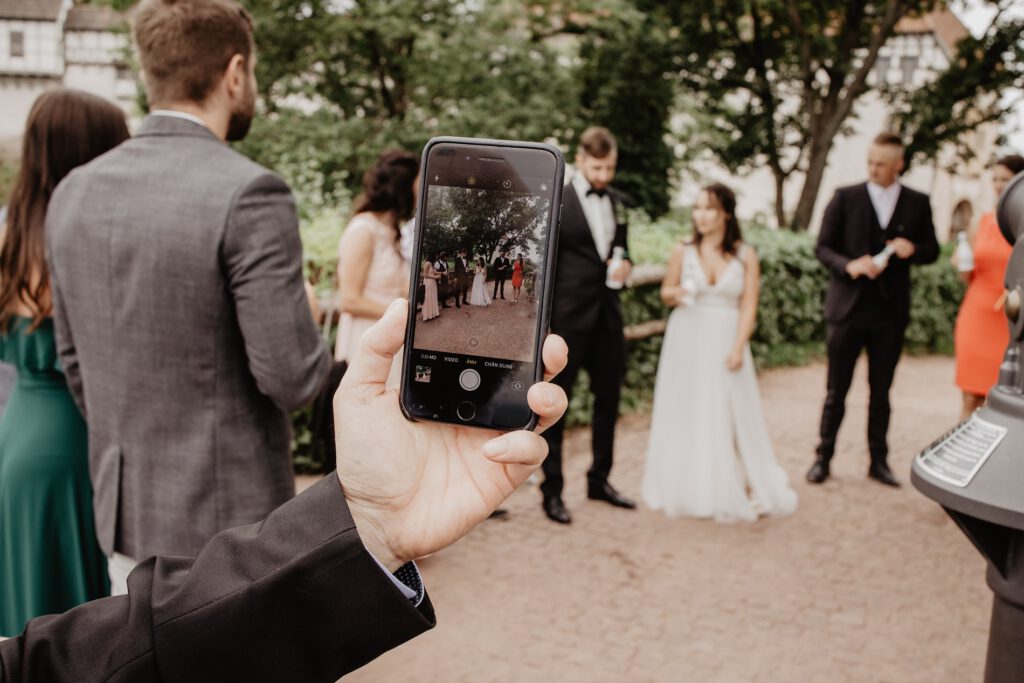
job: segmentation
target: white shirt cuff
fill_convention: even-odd
[[[367,551],[371,557],[405,597],[417,608],[422,601],[426,592],[417,567],[414,562],[408,562],[398,569],[396,573],[392,573],[371,553]]]

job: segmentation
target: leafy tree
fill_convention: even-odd
[[[891,38],[900,19],[933,10],[934,0],[697,0],[670,4],[663,9],[680,37],[675,63],[687,96],[692,125],[686,135],[690,148],[710,150],[722,164],[736,173],[767,165],[773,174],[776,193],[776,221],[799,230],[808,228],[833,140],[847,128],[857,100],[873,87],[868,80],[881,47]],[[971,44],[981,53],[960,53],[961,63],[939,87],[945,102],[934,113],[926,94],[912,104],[919,114],[911,126],[920,132],[944,115],[954,124],[942,127],[936,135],[923,135],[914,150],[922,154],[934,154],[937,146],[983,121],[973,113],[987,90],[982,84],[992,78],[986,68],[1000,62],[1013,29],[1008,26],[999,39]],[[804,182],[794,214],[787,219],[783,203],[784,186],[794,173],[803,173]],[[637,0],[639,7],[662,7],[651,0]],[[1020,71],[1016,63],[1003,66]]]
[[[483,192],[466,188],[432,187],[425,222],[428,236],[424,243],[424,253],[432,258],[435,253],[443,251],[452,256],[464,247],[472,257],[483,256],[489,263],[493,254],[501,250],[513,253],[534,254],[543,238],[549,203],[533,195],[510,195],[498,192]]]
[[[957,160],[970,159],[975,155],[968,134],[982,124],[1001,122],[1010,110],[1006,105],[1005,92],[1024,89],[1024,17],[1006,18],[1009,1],[999,2],[999,8],[984,34],[977,38],[968,35],[957,46],[957,56],[952,62],[949,69],[933,81],[902,98],[898,92],[890,95],[899,129],[909,142],[906,151],[907,161],[934,159],[947,144],[955,147]]]
[[[680,37],[676,59],[679,76],[697,116],[687,135],[689,146],[711,151],[732,172],[767,166],[775,177],[776,217],[778,224],[804,229],[808,226],[833,139],[843,130],[856,102],[869,88],[868,78],[880,48],[892,36],[897,22],[906,15],[932,8],[932,0],[695,0],[671,5],[666,11]],[[787,180],[797,171],[807,174],[793,219],[787,222],[782,197]]]
[[[362,172],[382,150],[393,146],[418,151],[429,137],[440,134],[558,141],[574,134],[579,89],[559,50],[536,37],[518,5],[497,0],[354,0],[348,4],[328,0],[250,0],[247,4],[257,21],[258,77],[265,113],[240,149],[286,175],[306,197],[331,203],[359,189]]]
[[[675,85],[672,80],[676,38],[670,34],[669,25],[661,9],[655,6],[649,12],[621,11],[610,15],[595,26],[595,30],[585,35],[580,48],[581,65],[578,77],[582,84],[581,100],[584,121],[609,127],[619,139],[618,171],[615,185],[625,191],[634,204],[642,207],[654,218],[663,214],[669,209],[670,180],[675,160],[673,152],[667,141],[669,120],[675,98]]]

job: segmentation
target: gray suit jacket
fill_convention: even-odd
[[[59,351],[71,391],[87,419],[97,533],[104,553],[115,550],[140,560],[153,554],[194,556],[220,530],[258,521],[294,495],[288,412],[312,400],[330,371],[330,355],[317,333],[304,295],[297,216],[290,190],[280,178],[229,148],[202,126],[176,117],[150,116],[134,138],[70,174],[57,188],[48,207],[46,229]]]

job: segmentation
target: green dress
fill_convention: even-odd
[[[28,620],[39,615],[62,612],[83,602],[110,594],[105,559],[96,541],[88,463],[87,427],[71,396],[59,366],[52,320],[46,319],[34,332],[29,332],[31,320],[16,315],[0,338],[0,360],[15,365],[18,377],[0,423],[0,637],[20,635]]]

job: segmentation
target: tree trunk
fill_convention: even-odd
[[[806,171],[804,183],[790,226],[793,231],[800,232],[809,230],[828,157],[832,146],[832,138],[827,141],[813,141]]]
[[[779,172],[773,169],[773,173],[775,182],[775,207],[777,226],[780,229],[784,228],[787,224],[785,215],[784,196],[785,181],[786,177]]]

